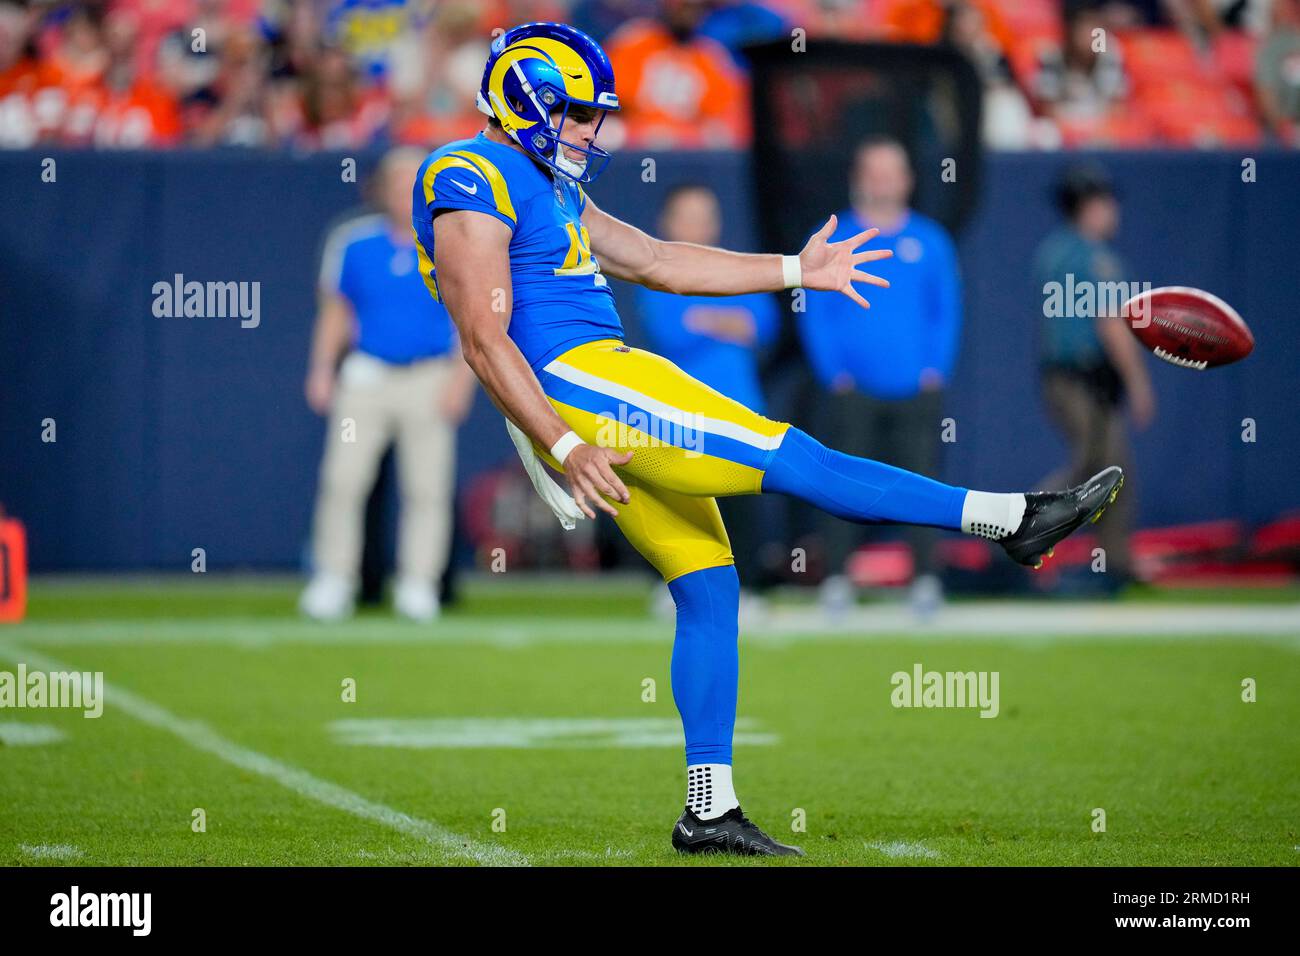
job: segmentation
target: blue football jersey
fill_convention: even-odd
[[[509,247],[513,300],[509,334],[535,372],[570,348],[596,339],[622,339],[624,334],[612,293],[594,255],[581,216],[587,201],[581,186],[553,176],[518,150],[489,140],[481,132],[476,138],[450,143],[430,154],[422,166],[413,189],[413,226],[418,246],[421,275],[435,298],[439,300],[432,218],[438,210],[469,209],[491,215],[509,226],[513,234]]]

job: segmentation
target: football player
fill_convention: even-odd
[[[877,233],[873,228],[833,244],[834,215],[796,256],[742,254],[693,244],[660,241],[602,211],[585,192],[611,158],[596,142],[603,119],[620,106],[609,61],[596,41],[568,25],[533,22],[504,32],[492,44],[476,104],[488,121],[476,138],[450,143],[428,156],[413,187],[413,222],[424,280],[458,326],[464,356],[501,412],[540,493],[566,523],[604,510],[666,581],[678,608],[670,682],[684,726],[687,770],[686,806],[672,833],[672,845],[682,852],[801,855],[802,851],[774,840],[744,816],[732,783],[732,741],[738,690],[738,581],[715,497],[772,492],[795,496],[848,521],[916,524],[961,531],[997,541],[1019,563],[1039,567],[1058,541],[1101,512],[1119,491],[1123,473],[1112,467],[1067,492],[999,495],[950,486],[879,462],[838,453],[790,424],[766,418],[708,388],[659,355],[626,346],[607,275],[673,293],[723,296],[797,288],[837,291],[868,308],[858,285],[889,285],[860,268],[890,254],[861,248]],[[568,490],[562,491],[538,464],[538,458],[564,474]]]

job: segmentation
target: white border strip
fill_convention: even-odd
[[[782,444],[784,432],[774,436],[764,436],[739,424],[681,410],[628,387],[608,381],[554,359],[544,369],[568,382],[628,403],[637,405],[672,424],[735,440],[765,451],[777,448]]]
[[[529,865],[529,860],[520,853],[504,848],[477,843],[434,822],[411,816],[261,753],[241,746],[223,737],[200,721],[184,719],[118,686],[105,684],[106,706],[123,712],[152,727],[169,732],[192,746],[239,768],[266,778],[310,800],[422,840],[454,857],[463,858],[482,865]],[[45,655],[0,641],[0,656],[50,671],[69,671],[73,668]]]

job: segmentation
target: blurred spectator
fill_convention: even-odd
[[[188,69],[183,69],[184,102],[192,141],[197,145],[235,145],[254,146],[268,145],[276,140],[269,117],[269,53],[261,41],[248,30],[218,31],[207,53],[183,55]],[[175,51],[177,42],[184,43],[189,33],[185,30],[170,40],[167,49]]]
[[[951,30],[951,22],[958,6],[971,6],[980,14],[981,28],[988,36],[988,41],[1000,52],[1005,52],[1014,41],[1014,36],[1006,25],[995,0],[892,0],[886,9],[884,17],[884,38],[897,42],[936,44]]]
[[[646,19],[630,22],[611,37],[606,47],[614,70],[623,110],[614,116],[626,127],[630,143],[652,147],[720,148],[744,146],[748,137],[747,79],[735,68],[725,47],[695,32],[708,10],[707,0],[665,0],[663,21]]]
[[[942,394],[955,366],[962,311],[958,263],[952,242],[943,226],[908,207],[914,181],[907,151],[897,140],[879,136],[865,141],[856,150],[850,184],[850,207],[841,211],[832,241],[843,240],[871,226],[881,230],[871,247],[893,249],[894,257],[872,270],[892,283],[887,295],[872,296],[869,313],[839,293],[806,292],[806,309],[800,316],[800,333],[815,376],[827,393],[822,405],[827,420],[823,426],[835,449],[869,457],[931,477],[939,467]],[[862,527],[830,519],[822,522],[830,576],[822,589],[827,609],[842,605],[849,581],[842,575],[848,558],[864,537]],[[932,560],[937,535],[929,528],[908,528],[905,533],[914,554],[913,607],[924,613],[941,598]]]
[[[637,301],[650,348],[717,391],[762,414],[765,405],[757,373],[757,350],[773,341],[778,327],[777,303],[771,294],[753,294],[729,297],[683,296],[637,287]],[[667,240],[716,246],[721,236],[723,219],[716,194],[706,186],[690,184],[672,188],[665,199],[660,218],[660,235]],[[718,500],[731,538],[738,573],[743,586],[751,589],[761,584],[757,557],[762,543],[759,499],[753,495]]]
[[[1284,143],[1300,145],[1300,0],[1277,0],[1273,10],[1272,29],[1256,53],[1256,90],[1260,111],[1270,132]]]
[[[52,61],[31,56],[30,47],[34,32],[35,14],[13,3],[0,3],[0,148],[27,148],[42,139],[48,139],[57,125],[63,96],[59,88],[59,73]]]
[[[338,47],[347,54],[360,77],[368,81],[381,82],[385,80],[393,50],[404,35],[420,30],[429,11],[429,0],[333,0],[327,7],[323,25],[323,39],[327,44]]]
[[[744,45],[761,43],[788,36],[789,25],[785,16],[767,5],[746,0],[719,0],[700,24],[697,33],[702,36],[711,38],[726,47],[738,69],[748,70],[748,62],[741,51]]]
[[[128,14],[113,12],[108,15],[103,28],[104,47],[108,56],[108,64],[98,88],[85,94],[79,108],[94,111],[93,141],[97,146],[131,148],[154,148],[178,143],[182,134],[182,118],[175,98],[146,71],[142,70],[135,49],[138,32],[137,21]]]
[[[36,7],[25,13],[14,5],[0,6],[0,143],[10,146],[29,146],[41,141],[70,145],[138,148],[168,146],[180,140],[181,124],[174,99],[148,75],[138,71],[136,19],[127,14],[112,11],[106,17],[100,7],[79,6],[60,11],[61,15],[45,23],[45,33],[40,33]],[[49,54],[40,62],[26,55],[40,35]]]
[[[108,66],[109,56],[102,37],[103,9],[97,6],[80,5],[72,8],[63,22],[53,56],[53,65],[60,75],[63,86],[71,90],[90,87],[97,84]]]
[[[268,37],[277,41],[293,33],[309,20],[314,24],[323,45],[337,48],[345,54],[362,84],[381,84],[386,81],[393,54],[404,36],[421,31],[429,19],[433,5],[432,0],[268,0],[262,18],[263,29]]]
[[[1291,84],[1287,40],[1292,0],[1045,0],[1022,5],[1016,0],[25,0],[0,0],[0,149],[41,144],[158,148],[184,144],[306,149],[353,148],[391,141],[429,145],[473,134],[479,121],[472,102],[493,29],[531,20],[563,19],[590,30],[610,52],[625,108],[603,128],[608,147],[744,148],[751,134],[744,44],[787,37],[797,24],[810,38],[952,44],[969,56],[983,79],[985,142],[996,148],[1114,145],[1248,143],[1257,138],[1255,105],[1270,129],[1284,137]],[[1261,91],[1250,90],[1255,36],[1263,36],[1274,5],[1282,36],[1261,46]],[[1197,57],[1169,47],[1171,32],[1144,25],[1175,21],[1203,52]],[[1132,75],[1120,64],[1121,45]],[[1163,73],[1165,56],[1178,60]]]
[[[882,12],[892,0],[781,0],[774,4],[787,12],[795,25],[807,30],[809,36],[820,36],[852,41],[894,41]]]
[[[452,523],[456,429],[473,401],[473,378],[459,355],[451,322],[444,308],[430,299],[421,276],[410,226],[411,189],[425,155],[419,149],[403,148],[387,153],[375,178],[379,213],[344,224],[330,234],[322,259],[319,305],[305,388],[308,403],[318,414],[330,414],[314,524],[314,576],[300,599],[302,612],[319,620],[349,616],[357,591],[365,505],[384,451],[396,441],[402,504],[395,606],[399,613],[414,620],[430,620],[440,610],[435,585],[447,562]]]
[[[1178,6],[1200,2],[1200,0],[1056,0],[1056,5],[1067,22],[1076,13],[1085,9],[1095,12],[1101,25],[1109,31],[1131,30],[1146,25],[1163,25],[1169,23]]]
[[[983,86],[983,141],[994,149],[1020,149],[1030,145],[1034,126],[1034,117],[1024,96],[1014,82],[1010,66],[1000,42],[992,30],[992,22],[981,5],[965,0],[956,0],[949,8],[942,39],[965,53],[979,73]]]
[[[567,22],[587,33],[602,43],[621,26],[633,20],[656,17],[660,9],[660,0],[578,0],[572,6]]]
[[[638,286],[637,294],[646,332],[654,350],[706,384],[762,414],[764,403],[757,372],[756,350],[771,343],[777,329],[776,301],[768,293],[728,297],[675,295]],[[716,246],[722,234],[721,208],[713,190],[704,185],[686,184],[671,188],[664,201],[659,222],[661,236],[668,240]]]
[[[1200,38],[1212,38],[1228,29],[1244,29],[1256,34],[1262,34],[1267,30],[1270,20],[1270,10],[1280,0],[1164,0],[1171,15],[1182,27]]]
[[[1119,464],[1132,481],[1131,458],[1122,411],[1126,399],[1138,428],[1148,427],[1155,415],[1154,394],[1141,351],[1127,327],[1110,315],[1050,316],[1043,299],[1040,303],[1041,322],[1040,353],[1043,396],[1051,417],[1070,447],[1070,462],[1038,484],[1050,489],[1077,484],[1108,465]],[[1035,256],[1035,277],[1045,298],[1050,288],[1083,288],[1085,283],[1119,282],[1125,280],[1125,266],[1110,244],[1118,230],[1120,207],[1108,178],[1101,169],[1084,166],[1068,169],[1057,186],[1057,201],[1067,222],[1042,241]],[[1106,575],[1098,580],[1107,588],[1118,588],[1132,576],[1129,542],[1135,502],[1131,486],[1108,510],[1106,520],[1098,525],[1098,537],[1106,555]],[[1104,301],[1099,290],[1093,300]]]
[[[231,28],[253,29],[262,0],[109,0],[106,6],[112,16],[122,16],[132,23],[135,35],[134,48],[137,69],[141,75],[149,75],[155,69],[160,45],[183,30],[185,45],[195,44],[200,39],[193,31],[201,29],[203,44],[218,44]]]
[[[321,45],[319,20],[320,14],[315,3],[298,0],[294,2],[269,0],[259,21],[260,29],[271,50],[271,73],[274,78],[281,79],[300,77],[308,71]]]
[[[388,99],[378,89],[361,87],[357,75],[346,55],[336,48],[322,51],[303,80],[303,127],[297,141],[303,147],[318,149],[344,149],[362,146],[372,141],[388,120]]]
[[[482,11],[476,0],[445,0],[437,8],[434,18],[425,30],[408,33],[394,50],[389,82],[394,101],[394,138],[401,142],[427,144],[472,136],[481,128],[483,117],[476,109],[475,102],[489,50],[490,31],[482,21]]]
[[[1032,86],[1032,94],[1054,116],[1061,118],[1100,117],[1128,95],[1128,83],[1123,66],[1119,46],[1105,29],[1103,15],[1096,9],[1081,7],[1066,17],[1064,48],[1044,47]]]

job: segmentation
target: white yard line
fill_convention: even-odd
[[[266,755],[230,741],[199,721],[184,719],[118,686],[105,683],[105,708],[121,711],[150,726],[171,733],[190,745],[245,771],[257,774],[313,801],[422,840],[452,856],[487,865],[528,865],[528,859],[515,851],[475,842],[434,822],[411,816]],[[0,656],[48,671],[70,671],[76,669],[44,655],[9,643],[0,642]]]
[[[681,748],[685,743],[680,721],[676,718],[550,717],[453,717],[449,718],[358,718],[333,721],[328,728],[336,743],[347,746],[389,747],[415,749],[458,749],[651,748],[660,747]],[[761,726],[754,718],[737,719],[733,742],[739,746],[769,746],[779,742],[778,735],[761,731]]]
[[[66,735],[54,726],[23,721],[0,721],[0,744],[7,746],[40,746],[59,742],[65,739]]]
[[[939,852],[918,842],[895,840],[893,841],[882,841],[864,842],[864,848],[875,851],[892,858],[908,858],[937,859],[941,856]]]
[[[66,861],[79,858],[83,855],[81,850],[75,846],[66,844],[38,845],[19,844],[18,849],[25,855],[31,858],[41,860],[57,860]]]

